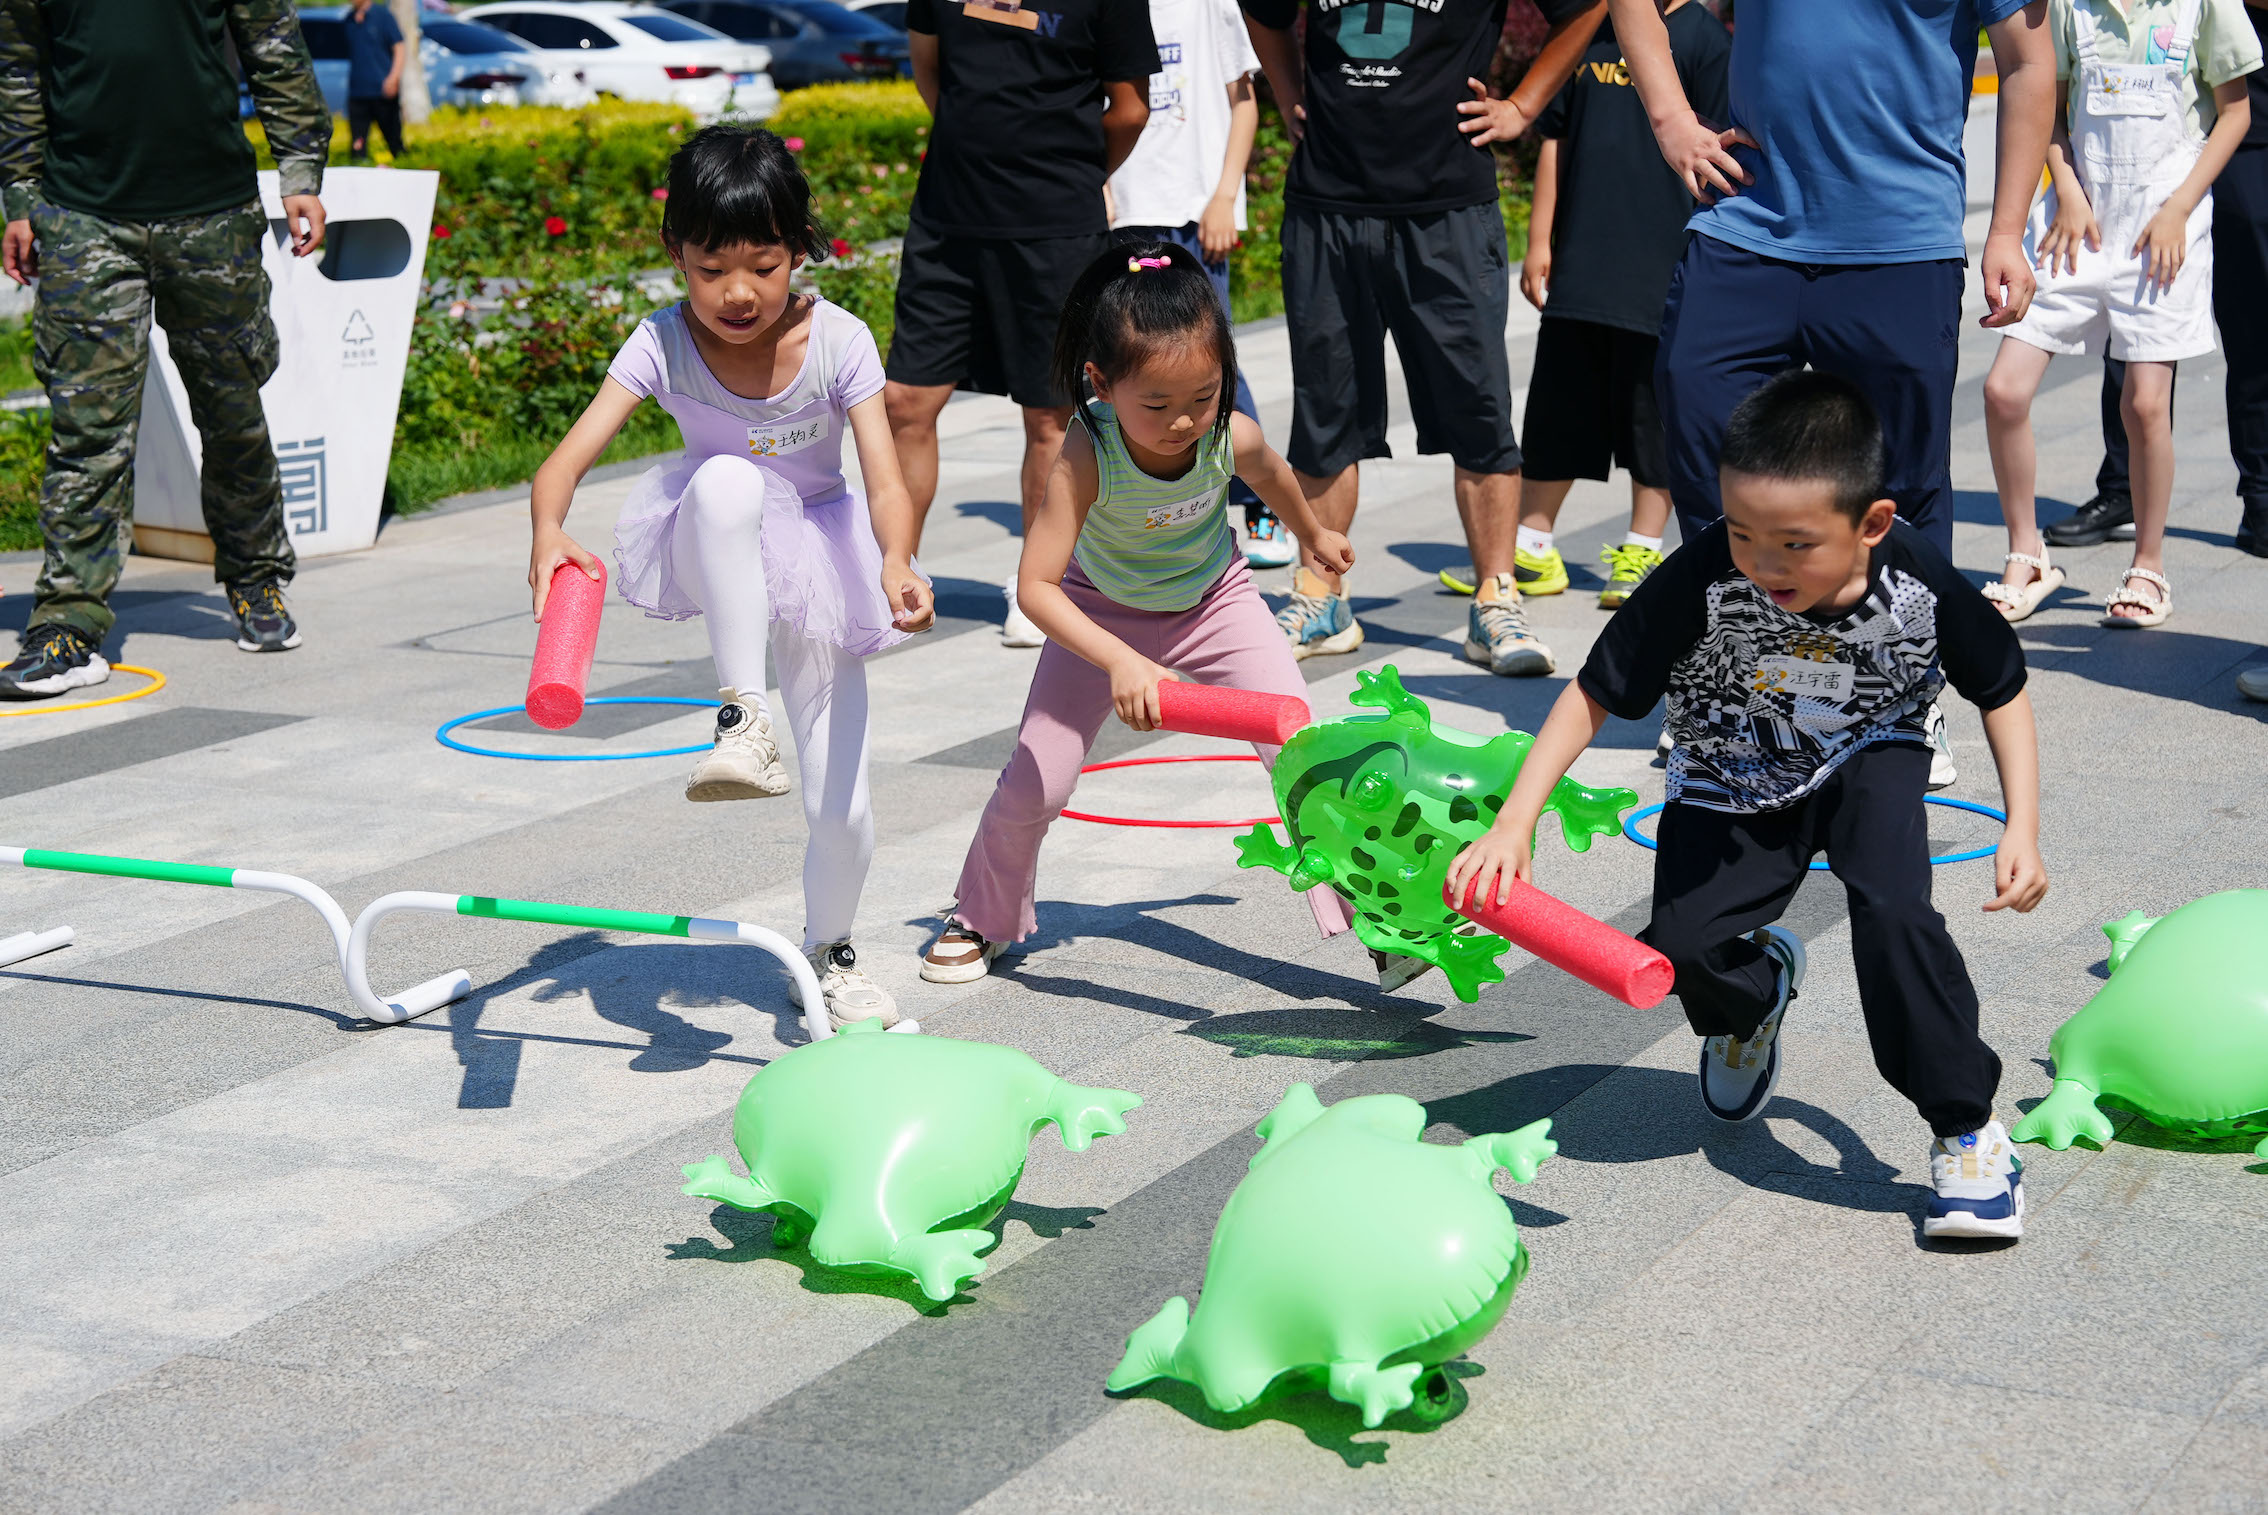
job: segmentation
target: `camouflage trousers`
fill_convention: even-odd
[[[230,583],[290,579],[296,559],[286,531],[280,478],[258,392],[278,363],[278,340],[269,312],[270,283],[260,260],[268,223],[258,203],[207,215],[141,224],[112,222],[41,202],[31,214],[40,274],[33,324],[34,368],[51,401],[51,434],[39,508],[45,555],[29,625],[63,623],[100,643],[116,620],[106,601],[121,572],[125,530],[132,517],[134,457],[147,371],[152,317],[164,328],[202,444],[202,509],[215,549],[215,578]]]

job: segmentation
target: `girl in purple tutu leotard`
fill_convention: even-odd
[[[611,364],[597,396],[534,477],[530,577],[539,621],[553,570],[570,561],[597,577],[598,562],[563,529],[575,487],[642,401],[650,397],[677,421],[687,448],[640,478],[616,525],[616,588],[649,615],[672,620],[704,615],[721,688],[714,747],[695,767],[684,790],[691,801],[737,800],[780,795],[789,790],[764,693],[767,643],[796,745],[810,835],[805,856],[806,942],[832,1021],[899,1018],[890,996],[859,971],[849,937],[875,840],[868,788],[868,699],[862,659],[932,625],[933,594],[912,561],[915,524],[883,409],[883,368],[870,330],[844,309],[789,287],[795,269],[828,253],[803,173],[779,137],[760,129],[714,126],[697,133],[672,159],[661,235],[688,297],[642,322]],[[865,497],[845,483],[841,455],[846,434],[856,444]]]

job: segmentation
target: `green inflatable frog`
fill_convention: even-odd
[[[2078,1139],[2105,1146],[2115,1128],[2095,1103],[2106,1096],[2167,1130],[2204,1139],[2268,1131],[2268,890],[2248,889],[2209,894],[2155,920],[2136,912],[2108,925],[2110,981],[2050,1038],[2055,1077],[2050,1096],[2015,1125],[2011,1138],[2065,1149]],[[2268,1136],[2254,1150],[2268,1159]]]
[[[984,1266],[980,1257],[996,1240],[986,1226],[1008,1203],[1023,1172],[1030,1140],[1040,1127],[1054,1122],[1068,1151],[1083,1151],[1095,1136],[1122,1133],[1125,1113],[1142,1102],[1131,1092],[1070,1085],[1017,1049],[932,1035],[894,1035],[872,1019],[852,1022],[836,1035],[789,1051],[753,1077],[735,1108],[734,1141],[749,1171],[743,1178],[718,1154],[685,1167],[683,1192],[746,1210],[774,1212],[774,1244],[784,1247],[806,1240],[812,1261],[853,1274],[911,1274],[928,1299],[946,1301]]]
[[[1505,978],[1497,960],[1508,944],[1501,936],[1458,934],[1466,920],[1444,902],[1448,868],[1459,850],[1485,833],[1508,794],[1534,739],[1514,730],[1486,740],[1434,724],[1427,703],[1404,689],[1394,666],[1360,673],[1349,703],[1381,711],[1305,726],[1284,745],[1272,772],[1273,789],[1290,839],[1287,847],[1265,823],[1237,839],[1241,867],[1267,867],[1286,875],[1295,891],[1329,883],[1354,905],[1356,934],[1368,948],[1428,960],[1441,969],[1460,1000],[1473,1002],[1481,986]],[[1572,851],[1587,851],[1593,837],[1614,834],[1639,797],[1630,789],[1593,790],[1562,777],[1545,805],[1561,817],[1561,834]]]

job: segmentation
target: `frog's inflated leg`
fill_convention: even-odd
[[[1620,832],[1622,814],[1636,805],[1638,797],[1635,791],[1624,789],[1593,790],[1564,777],[1553,786],[1545,806],[1560,815],[1562,837],[1571,851],[1586,852],[1593,836],[1610,836]]]
[[[1480,988],[1486,984],[1502,981],[1506,975],[1497,960],[1508,944],[1504,938],[1492,935],[1468,936],[1451,935],[1437,940],[1435,960],[1461,1002],[1470,1004],[1476,1001]]]
[[[743,1177],[733,1172],[725,1157],[713,1154],[697,1163],[686,1165],[681,1169],[688,1181],[681,1190],[685,1195],[710,1199],[747,1211],[758,1211],[777,1203],[777,1198],[751,1177]]]
[[[1549,1138],[1550,1118],[1545,1118],[1513,1132],[1485,1134],[1470,1139],[1463,1145],[1483,1158],[1489,1164],[1490,1172],[1499,1167],[1509,1170],[1516,1182],[1525,1183],[1532,1181],[1541,1163],[1557,1153],[1557,1143]]]
[[[1414,1399],[1414,1383],[1425,1370],[1421,1364],[1411,1362],[1384,1369],[1368,1362],[1333,1362],[1328,1369],[1328,1392],[1331,1398],[1360,1408],[1365,1428],[1376,1428],[1388,1414],[1408,1408]]]
[[[1280,1148],[1283,1141],[1308,1126],[1322,1114],[1322,1106],[1311,1085],[1302,1082],[1292,1084],[1274,1109],[1257,1124],[1256,1133],[1265,1145],[1250,1161],[1254,1167],[1272,1151]]]
[[[1384,709],[1390,715],[1412,715],[1430,729],[1430,709],[1422,699],[1408,692],[1402,685],[1397,668],[1387,665],[1374,674],[1366,670],[1357,672],[1357,689],[1348,695],[1348,702],[1354,706]]]
[[[2049,1097],[2020,1120],[2010,1134],[2013,1141],[2040,1142],[2057,1151],[2069,1148],[2076,1139],[2085,1138],[2098,1147],[2107,1146],[2114,1133],[2113,1123],[2096,1108],[2096,1092],[2074,1080],[2056,1079]]]
[[[1264,867],[1288,875],[1296,862],[1296,852],[1279,841],[1271,827],[1261,822],[1252,831],[1234,838],[1239,855],[1239,867]]]
[[[1190,1323],[1190,1308],[1185,1297],[1170,1298],[1159,1312],[1129,1334],[1126,1352],[1105,1383],[1108,1390],[1121,1392],[1175,1372],[1175,1360]]]
[[[2102,929],[2111,944],[2107,959],[2108,971],[2115,974],[2133,948],[2147,931],[2157,924],[2160,918],[2151,918],[2136,910],[2118,920],[2104,925]]]
[[[1095,1136],[1120,1134],[1126,1129],[1124,1114],[1142,1104],[1139,1096],[1126,1091],[1076,1086],[1060,1080],[1051,1092],[1046,1107],[1047,1117],[1055,1122],[1067,1151],[1083,1152]]]
[[[2254,1148],[2254,1155],[2264,1159],[2268,1159],[2268,1137],[2264,1137]]]
[[[980,1253],[994,1245],[997,1240],[989,1230],[974,1229],[926,1233],[904,1239],[892,1251],[888,1264],[913,1276],[927,1298],[941,1302],[952,1299],[961,1284],[984,1268]]]

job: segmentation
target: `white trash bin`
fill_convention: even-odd
[[[321,197],[328,215],[325,247],[310,259],[291,256],[275,171],[258,174],[260,195],[271,224],[262,259],[272,285],[271,310],[280,345],[280,366],[260,394],[281,473],[287,528],[297,554],[310,557],[368,548],[375,540],[439,178],[433,171],[362,168],[327,169]],[[215,553],[203,520],[199,474],[201,442],[163,332],[153,326],[135,474],[134,546],[147,555],[210,562]]]

